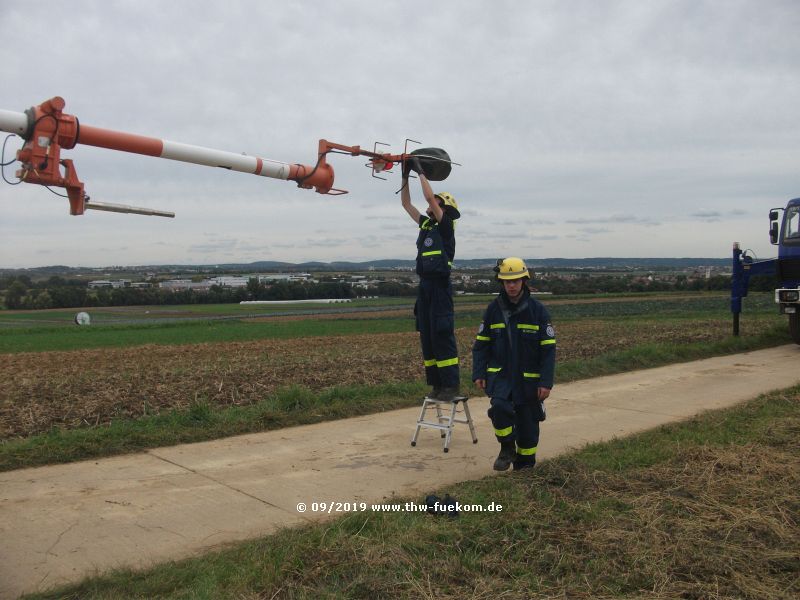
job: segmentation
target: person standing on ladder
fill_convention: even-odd
[[[427,383],[432,387],[428,397],[449,402],[460,395],[459,361],[454,329],[454,314],[453,291],[450,274],[455,254],[455,220],[461,216],[455,199],[449,192],[434,194],[418,158],[413,157],[403,163],[403,177],[401,193],[402,206],[419,228],[417,243],[416,271],[420,278],[415,310],[417,329],[419,330]],[[411,169],[418,173],[423,195],[428,205],[424,215],[412,205],[408,183]]]
[[[515,256],[499,260],[495,268],[496,278],[502,285],[499,296],[487,306],[473,346],[473,382],[491,398],[488,413],[501,448],[493,467],[496,471],[506,471],[513,464],[515,470],[534,467],[536,460],[541,421],[545,420],[544,400],[549,396],[554,383],[555,354],[556,346],[555,333],[547,309],[531,295],[527,285],[530,275],[523,260]]]

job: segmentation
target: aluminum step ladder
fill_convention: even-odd
[[[444,441],[443,452],[448,453],[453,430],[456,423],[468,424],[473,443],[478,442],[468,404],[469,397],[463,396],[457,396],[452,400],[439,400],[426,396],[423,400],[422,407],[410,445],[415,447],[421,428],[429,428],[439,430]],[[435,420],[426,420],[426,414],[428,410],[435,410]],[[461,419],[457,418],[458,414],[463,414],[465,418]],[[463,407],[459,411],[459,404]]]

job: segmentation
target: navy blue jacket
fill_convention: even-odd
[[[490,303],[485,312],[473,346],[473,365],[472,380],[485,379],[487,383],[486,393],[489,397],[508,399],[511,395],[515,402],[531,401],[537,399],[537,387],[553,388],[556,347],[555,333],[547,310],[524,286],[522,300],[516,305],[511,303],[504,291]]]
[[[419,225],[420,229],[417,242],[416,273],[423,278],[445,278],[449,277],[455,253],[455,244],[454,223],[451,217],[445,212],[440,223],[424,214],[420,216]]]

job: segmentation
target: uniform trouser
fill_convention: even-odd
[[[535,463],[540,431],[540,424],[538,418],[538,412],[531,403],[525,401],[515,404],[513,398],[509,397],[508,399],[498,398],[491,398],[488,415],[492,422],[497,439],[501,443],[509,443],[514,442],[516,446],[516,457],[515,464]]]
[[[427,383],[435,387],[459,387],[459,377],[458,351],[454,331],[454,310],[452,285],[448,277],[439,279],[420,279],[416,308],[417,326],[420,336]]]

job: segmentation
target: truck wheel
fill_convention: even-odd
[[[789,314],[789,328],[790,334],[793,340],[796,344],[800,344],[800,313]]]

